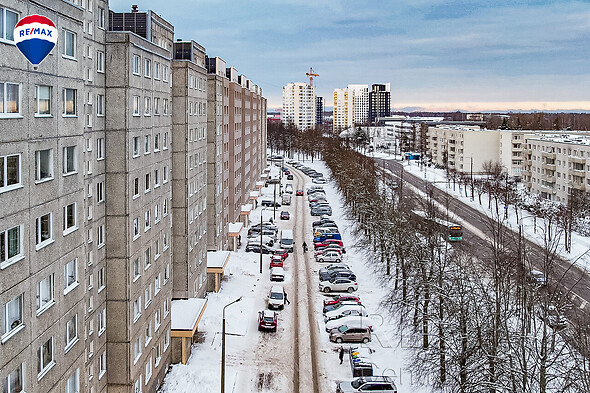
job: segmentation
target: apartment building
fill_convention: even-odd
[[[170,361],[170,302],[173,295],[172,270],[172,199],[171,170],[173,162],[172,115],[172,54],[173,26],[154,12],[138,12],[135,7],[131,13],[118,13],[110,12],[106,51],[107,57],[106,101],[108,114],[106,122],[106,191],[108,198],[106,217],[107,232],[111,234],[107,239],[107,315],[110,315],[107,336],[108,390],[127,392],[153,392],[160,385]]]
[[[227,245],[227,225],[224,226],[223,216],[224,196],[224,186],[225,180],[229,183],[229,179],[223,177],[230,170],[224,171],[224,135],[226,129],[229,136],[229,96],[223,92],[228,88],[224,86],[227,82],[225,61],[219,57],[206,57],[207,75],[207,250],[216,251],[223,250]],[[229,156],[229,146],[227,146],[228,158]]]
[[[352,84],[345,88],[338,88],[334,90],[333,128],[334,132],[338,132],[350,127],[354,127],[360,125],[366,125],[369,120],[369,98],[368,85],[358,84]]]
[[[379,118],[390,116],[391,96],[391,92],[390,83],[385,84],[373,84],[370,92],[369,93],[369,121],[373,123]]]
[[[172,172],[172,207],[174,222],[172,234],[173,256],[173,299],[183,299],[194,297],[204,297],[206,290],[207,212],[207,80],[207,71],[205,65],[205,48],[194,41],[176,41],[173,45],[174,58],[172,64],[173,95],[172,100]]]
[[[0,292],[1,321],[0,374],[4,391],[13,392],[85,391],[92,392],[104,391],[106,380],[105,329],[104,208],[104,178],[99,175],[104,162],[104,88],[103,63],[106,2],[100,0],[92,3],[55,0],[36,2],[15,0],[0,2],[0,130],[0,203],[3,207],[0,216],[0,267],[2,274]],[[60,39],[53,51],[35,71],[14,45],[13,30],[18,19],[31,14],[45,15],[53,21]]]
[[[352,113],[353,115],[353,108],[350,104],[348,96],[349,94],[348,89],[342,88],[338,88],[334,90],[333,97],[333,128],[334,132],[341,131],[353,126]]]
[[[324,122],[324,102],[323,97],[317,95],[316,100],[316,124],[321,126]]]
[[[369,119],[369,96],[368,85],[364,84],[352,84],[347,86],[349,92],[348,96],[349,100],[352,100],[352,110],[353,108],[352,120],[354,125],[364,125],[368,123]]]
[[[292,82],[283,87],[283,103],[282,120],[285,125],[291,124],[300,130],[306,130],[314,127],[316,123],[316,98],[315,87],[307,83]]]
[[[527,135],[524,145],[524,157],[523,180],[528,190],[546,199],[565,202],[572,192],[586,192],[590,190],[590,134],[583,132],[566,132],[562,133],[540,133]]]

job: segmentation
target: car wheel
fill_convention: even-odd
[[[332,290],[328,287],[325,287],[323,291],[326,293],[328,293]]]
[[[363,338],[362,342],[364,343],[368,343],[370,341],[369,338],[365,337],[366,338]]]
[[[336,338],[335,342],[338,343],[343,343],[343,339],[339,337],[337,338]]]
[[[352,293],[354,290],[354,288],[353,287],[349,287],[347,291],[348,293]]]
[[[339,263],[342,261],[340,259],[336,259],[335,263]]]

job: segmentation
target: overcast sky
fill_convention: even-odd
[[[392,82],[392,106],[396,108],[420,107],[433,110],[568,109],[590,109],[590,1],[559,1],[491,0],[479,1],[389,0],[170,0],[146,0],[142,1],[110,0],[110,8],[117,12],[129,12],[132,3],[137,3],[140,10],[152,9],[174,25],[176,38],[193,39],[205,47],[209,56],[219,56],[262,88],[270,108],[280,107],[282,88],[287,82],[304,82],[310,66],[321,76],[313,80],[319,95],[324,96],[327,105],[331,107],[334,88],[360,83],[370,84]]]

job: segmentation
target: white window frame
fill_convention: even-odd
[[[7,17],[7,13],[10,12],[16,16],[15,25],[21,19],[20,15],[17,11],[4,7],[0,7],[0,14],[3,25],[3,35],[0,36],[0,42],[14,43],[14,36],[12,40],[7,38],[7,33],[13,33],[15,26],[6,26]]]
[[[104,223],[97,228],[97,249],[104,247],[105,243],[105,228]]]
[[[133,306],[134,316],[133,323],[137,322],[137,320],[141,317],[142,307],[141,296],[140,296],[134,301]]]
[[[103,351],[99,357],[98,364],[99,362],[99,374],[98,376],[99,380],[103,377],[107,370],[107,362],[106,355],[106,351],[107,350]]]
[[[145,58],[144,61],[144,77],[146,77],[150,78],[151,76],[151,59],[147,58]]]
[[[23,259],[24,259],[23,234],[23,225],[18,225],[0,232],[0,242],[4,242],[5,255],[0,255],[0,269],[4,269],[9,266]],[[17,253],[9,257],[10,246],[9,242],[10,238],[9,234],[14,233],[15,228],[18,237],[16,241],[16,244],[18,248]]]
[[[103,138],[97,138],[96,143],[97,143],[96,154],[97,158],[96,156],[97,161],[100,161],[105,159],[105,139]]]
[[[102,181],[96,183],[97,188],[96,199],[96,203],[98,204],[104,202],[104,182]]]
[[[34,93],[35,107],[35,117],[53,117],[52,111],[53,103],[53,87],[48,85],[36,85]],[[40,98],[39,89],[42,88],[47,88],[49,92],[49,113],[40,113]]]
[[[99,269],[97,273],[97,281],[98,287],[97,292],[99,293],[106,288],[106,280],[105,269],[104,267],[100,269]]]
[[[49,370],[56,364],[55,359],[55,348],[54,337],[52,336],[49,340],[45,341],[38,349],[37,352],[38,376],[38,380],[42,379],[44,375],[46,375]],[[50,355],[50,359],[46,364],[43,362],[44,348],[50,342],[50,349],[51,353]],[[44,350],[47,351],[47,349]]]
[[[140,116],[140,110],[141,112],[140,103],[140,96],[133,96],[133,116],[137,117]]]
[[[46,214],[36,218],[36,250],[39,250],[54,242],[53,231],[53,214],[50,212]],[[49,234],[48,232],[49,237],[44,240],[41,239],[42,231],[42,218],[48,216]]]
[[[105,61],[104,52],[102,51],[97,50],[97,57],[96,55],[97,63],[97,67],[96,71],[100,73],[104,73],[105,69]]]
[[[75,258],[69,262],[64,265],[64,296],[73,290],[78,287],[79,283],[78,260]],[[74,279],[68,284],[68,283],[72,277]]]
[[[151,97],[147,96],[145,96],[144,99],[144,116],[151,116]]]
[[[3,310],[2,321],[2,332],[1,343],[5,343],[9,339],[25,327],[24,320],[24,293],[22,293],[17,296],[13,297],[11,300],[4,304]],[[19,316],[18,314],[19,319],[15,319],[9,316],[10,311],[13,307],[13,302],[17,302],[18,310]],[[12,321],[9,326],[9,321],[13,320]]]
[[[62,108],[62,116],[66,118],[68,117],[72,117],[73,118],[77,117],[78,111],[77,112],[78,107],[77,102],[77,89],[67,88],[63,88],[62,91],[62,99],[63,103]],[[73,92],[73,111],[68,113],[67,108],[67,93],[69,92]]]
[[[134,54],[133,56],[132,67],[132,73],[135,75],[140,75],[141,59],[142,58],[138,55]]]
[[[101,94],[97,94],[96,97],[96,113],[97,117],[104,117],[105,113],[105,96]]]
[[[22,118],[21,109],[22,85],[18,83],[0,81],[0,88],[2,91],[3,101],[0,102],[1,108],[2,106],[2,111],[0,111],[0,118]],[[8,85],[17,86],[18,88],[17,110],[14,112],[7,112],[8,104],[7,99],[8,95],[7,91]]]
[[[144,155],[150,154],[151,152],[151,135],[145,135],[144,138]]]
[[[20,365],[5,377],[3,381],[3,385],[7,386],[5,393],[25,393],[24,389],[26,385],[25,368],[25,364],[21,363]],[[20,384],[14,387],[12,386],[15,382],[19,380]],[[15,390],[19,388],[20,386],[20,390]]]
[[[80,380],[79,373],[80,375],[79,368],[74,371],[74,373],[66,380],[65,389],[65,393],[80,393]]]
[[[35,153],[35,183],[37,184],[52,180],[54,179],[54,172],[53,149],[44,149],[42,150],[37,150]],[[49,156],[48,164],[49,168],[48,169],[49,175],[45,177],[40,177],[42,176],[41,169],[41,152],[48,152]]]
[[[38,316],[55,304],[55,274],[52,273],[37,283],[36,304],[36,315]]]
[[[67,176],[78,173],[77,146],[75,145],[72,146],[67,146],[63,147],[62,151],[63,155],[63,166],[62,171],[63,176]],[[71,156],[73,167],[68,169],[68,161],[70,158],[70,154]]]
[[[73,317],[66,322],[65,342],[65,346],[64,351],[66,353],[79,341],[78,334],[78,322],[77,313]]]
[[[99,313],[98,314],[98,335],[101,336],[106,330],[106,318],[107,316],[106,311],[106,307]]]
[[[141,268],[141,259],[138,257],[134,259],[133,266],[133,274],[134,272],[133,282],[137,281],[141,276],[142,269]]]
[[[68,205],[64,206],[63,211],[63,235],[65,236],[74,231],[78,229],[77,203],[75,202]],[[73,225],[69,226],[67,221],[69,216],[68,209],[69,211],[70,207],[72,207],[73,217]]]

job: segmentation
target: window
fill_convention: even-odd
[[[150,135],[146,135],[145,137],[144,135],[144,154],[148,154],[150,153],[151,137]]]
[[[106,358],[106,351],[103,351],[101,355],[99,357],[99,379],[103,378],[102,377],[106,372],[107,363]]]
[[[161,65],[159,62],[155,62],[154,67],[154,79],[160,80],[161,69]]]
[[[138,96],[133,96],[133,116],[139,116],[140,114],[140,97]]]
[[[141,268],[140,259],[138,258],[136,258],[133,263],[134,275],[134,280],[132,281],[136,281],[141,275]]]
[[[164,283],[165,285],[168,281],[170,277],[170,266],[171,265],[167,264],[164,270]]]
[[[133,74],[139,75],[140,73],[140,56],[136,55],[133,55],[133,64],[132,71],[133,69]]]
[[[65,88],[63,90],[63,116],[76,116],[77,112],[77,107],[76,103],[77,95],[77,89]]]
[[[97,63],[97,72],[104,73],[104,52],[100,51],[97,51],[97,57],[96,55]]]
[[[164,82],[168,82],[168,74],[169,70],[168,67],[169,66],[163,65],[163,69],[162,76]]]
[[[154,151],[156,152],[160,150],[160,134],[158,133],[157,132],[154,136]]]
[[[35,181],[40,182],[53,179],[53,160],[52,149],[42,150],[36,151],[35,164]]]
[[[151,182],[150,173],[147,173],[145,176],[145,188],[144,193],[146,193],[150,192],[150,188]]]
[[[50,307],[55,303],[54,294],[54,273],[37,283],[37,315],[39,315],[44,311]]]
[[[160,309],[157,309],[154,314],[154,326],[156,332],[159,328],[161,324],[161,316]]]
[[[146,77],[150,77],[151,75],[151,60],[146,58],[145,60],[144,58],[144,76]]]
[[[154,99],[154,114],[156,115],[160,115],[160,111],[159,106],[160,108],[160,98],[156,97]]]
[[[133,197],[134,199],[140,196],[139,187],[139,178],[134,178],[133,187],[133,193],[134,191]]]
[[[105,27],[105,19],[106,21],[105,14],[105,9],[100,7],[98,7],[97,22],[97,26],[104,29]]]
[[[20,86],[19,84],[0,82],[0,116],[9,117],[9,116],[20,115]]]
[[[165,218],[168,214],[168,199],[166,199],[168,198],[164,199],[163,204],[163,215]]]
[[[4,40],[14,42],[14,31],[16,24],[19,19],[19,15],[17,12],[1,7],[0,8],[0,40]]]
[[[169,304],[168,299],[165,299],[164,302],[163,307],[164,313],[164,317],[166,317],[169,313]]]
[[[145,381],[146,386],[148,382],[152,375],[152,357],[150,356],[145,365],[145,376],[146,374]]]
[[[104,116],[104,95],[100,95],[100,94],[96,96],[96,112],[97,116]]]
[[[158,169],[155,169],[154,172],[154,187],[156,188],[160,186],[160,173]]]
[[[105,270],[104,267],[100,269],[99,270],[97,274],[98,278],[97,277],[98,285],[98,292],[101,292],[106,286]]]
[[[64,235],[66,235],[77,229],[77,209],[76,211],[77,203],[72,203],[72,204],[65,206],[63,210],[64,214],[63,227]]]
[[[145,305],[143,306],[147,309],[150,304],[151,304],[152,298],[152,290],[151,283],[149,286],[145,288],[144,293]],[[151,332],[151,328],[150,326],[150,330]],[[147,339],[147,334],[146,337]],[[151,340],[151,335],[150,338]],[[147,346],[147,341],[146,344]]]
[[[167,183],[168,181],[168,166],[164,166],[163,169],[163,183]]]
[[[65,342],[65,352],[68,352],[78,340],[77,329],[77,315],[74,315],[71,319],[67,321],[66,327]]]
[[[135,157],[139,156],[139,137],[133,137],[133,157]]]
[[[97,160],[101,160],[105,158],[104,153],[104,138],[97,138],[97,151],[96,156],[97,154]]]
[[[21,329],[21,327],[24,327],[23,314],[23,298],[24,294],[20,294],[5,304],[4,309],[3,321],[2,330],[2,342],[5,342],[8,338]]]
[[[167,349],[170,343],[170,331],[167,331],[167,332],[164,337],[164,352]]]
[[[134,392],[132,393],[142,393],[142,378],[140,374],[140,377],[135,381],[134,386]]]
[[[16,226],[0,233],[0,266],[4,268],[5,267],[23,258],[24,257],[22,240],[22,226]]]
[[[106,306],[98,315],[98,334],[99,336],[103,334],[105,332],[106,328]]]
[[[40,378],[47,373],[55,363],[54,358],[54,352],[53,337],[52,337],[44,343],[37,351],[38,369],[38,378]]]
[[[159,204],[156,204],[154,207],[154,223],[158,223],[159,222],[161,218],[160,217],[160,208]],[[158,252],[157,254],[159,254]]]
[[[168,115],[168,103],[169,101],[167,100],[169,99],[163,98],[163,115]]]
[[[155,277],[154,286],[154,291],[155,295],[157,295],[161,289],[161,273],[160,273]]]
[[[141,315],[141,296],[135,300],[133,305],[134,313],[134,322],[136,322],[139,318]]]
[[[144,97],[144,115],[146,116],[150,116],[151,114],[151,97]]]
[[[145,268],[146,270],[150,267],[152,262],[151,259],[151,248],[149,247],[145,250],[144,255],[145,259]]]
[[[63,148],[63,174],[66,175],[72,174],[77,172],[76,150],[76,146],[69,146]]]
[[[79,369],[75,369],[77,370],[67,379],[65,389],[65,393],[78,393],[80,392],[79,375]]]
[[[75,59],[76,55],[76,33],[65,29],[64,28],[63,33],[64,40],[63,41],[63,55],[70,58]]]
[[[79,283],[78,278],[77,259],[74,259],[65,265],[64,270],[64,294],[66,294],[78,286]]]
[[[51,86],[37,85],[39,86],[35,86],[35,96],[34,94],[36,108],[35,113],[36,116],[51,116],[51,102],[52,90]]]
[[[144,217],[144,232],[147,232],[150,228],[151,230],[151,211],[149,210],[145,212]]]
[[[104,182],[98,182],[97,185],[97,203],[100,203],[104,201]]]
[[[4,379],[2,384],[3,388],[3,393],[20,393],[24,392],[24,364],[22,363],[14,370]]]
[[[100,225],[97,229],[97,248],[101,248],[105,243],[105,228],[104,224],[102,225]]]
[[[48,213],[36,219],[36,249],[38,250],[45,246],[49,244],[53,241],[52,226],[52,214]]]

